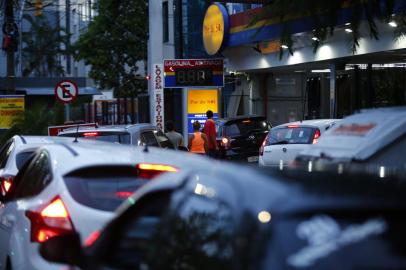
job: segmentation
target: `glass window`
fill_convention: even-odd
[[[261,132],[268,131],[270,128],[269,124],[264,120],[252,119],[249,119],[240,121],[236,122],[233,122],[230,124],[224,126],[225,130],[225,135],[228,136],[242,136],[247,135],[253,132]]]
[[[51,168],[47,151],[42,151],[29,163],[25,171],[21,176],[21,180],[17,183],[15,198],[24,198],[34,196],[38,194],[50,183],[52,179],[52,175]]]
[[[12,140],[4,146],[0,153],[0,168],[4,168],[6,165],[9,157],[15,146],[15,144],[13,140]]]
[[[24,151],[26,152],[21,152],[16,155],[16,166],[19,171],[21,168],[29,159],[34,153],[34,151]]]
[[[140,137],[141,139],[141,143],[142,145],[155,146],[159,147],[159,144],[153,132],[154,131],[145,131],[147,132],[143,132]]]
[[[155,132],[155,135],[159,143],[162,148],[168,148],[173,149],[175,148],[171,141],[169,139],[161,130]]]
[[[282,128],[278,128],[270,130],[270,136],[268,136],[268,141],[271,145],[274,144],[308,144],[312,143],[313,138],[315,131],[316,133],[316,128],[310,127],[296,127],[294,128],[284,127]]]
[[[149,180],[138,178],[138,172],[135,166],[104,166],[102,167],[91,167],[78,170],[64,176],[64,181],[70,193],[74,200],[83,205],[96,209],[107,211],[113,211],[126,199],[135,191]]]
[[[162,3],[162,9],[163,27],[163,42],[169,42],[169,9],[168,2],[166,1]]]

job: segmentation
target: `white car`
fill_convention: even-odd
[[[319,138],[325,131],[329,129],[339,121],[339,119],[321,119],[317,120],[308,120],[283,124],[272,128],[265,139],[260,149],[259,158],[259,166],[277,166],[281,169],[290,164],[300,152],[312,145],[317,143]]]
[[[347,164],[367,164],[375,166],[385,166],[402,168],[406,168],[406,107],[394,107],[390,108],[386,108],[362,110],[361,112],[344,118],[340,123],[330,130],[322,137],[317,145],[302,152],[297,158],[299,162],[313,160],[332,164],[336,163]]]
[[[45,144],[52,144],[50,143],[69,141],[65,138],[42,136],[35,136],[15,135],[6,142],[0,149],[0,194],[4,195],[10,187],[13,179],[16,174],[17,174],[19,169],[36,149]]]
[[[3,204],[0,208],[0,269],[28,270],[35,269],[60,269],[60,265],[48,263],[39,256],[38,247],[40,243],[54,236],[74,232],[79,233],[83,239],[87,239],[92,233],[98,230],[111,218],[116,207],[136,190],[140,186],[159,173],[168,171],[173,172],[192,167],[215,167],[216,162],[210,159],[187,153],[166,150],[153,147],[149,148],[119,145],[108,143],[63,143],[45,145],[39,148],[21,169],[15,178],[9,191],[1,200]]]

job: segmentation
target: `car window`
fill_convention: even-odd
[[[282,142],[288,144],[308,144],[312,143],[314,135],[316,131],[316,128],[310,127],[296,127],[292,128],[288,127],[284,127],[280,128],[275,128],[270,131],[270,135],[268,137],[268,143],[272,145],[273,144],[277,144]]]
[[[159,144],[153,132],[154,131],[145,131],[141,133],[140,140],[142,145],[155,146],[159,147]]]
[[[149,269],[176,269],[176,265],[182,265],[182,269],[232,269],[233,258],[235,254],[233,245],[235,223],[230,208],[225,204],[218,200],[214,200],[204,196],[194,194],[189,196],[183,201],[177,209],[170,209],[158,225],[153,238],[153,245],[158,246],[165,246],[165,249],[158,249],[150,248],[147,254],[147,263]]]
[[[127,144],[131,144],[131,137],[129,133],[127,132],[117,132],[97,131],[91,131],[87,132],[80,132],[78,135],[80,138],[90,140],[104,141],[116,143]],[[65,134],[61,134],[57,136],[68,137],[76,137],[77,135],[76,133],[69,133]]]
[[[26,169],[20,177],[19,183],[17,183],[16,189],[14,194],[14,198],[17,199],[25,198],[37,195],[51,182],[52,178],[51,166],[50,165],[49,156],[46,151],[42,151],[33,158],[28,165]]]
[[[162,148],[168,148],[173,149],[175,148],[171,141],[169,139],[162,131],[159,130],[155,132],[155,135],[159,143]]]
[[[19,171],[21,168],[25,163],[34,153],[34,151],[25,151],[16,154],[16,166]]]
[[[2,149],[0,153],[0,169],[4,168],[6,165],[9,157],[15,146],[15,144],[13,140],[9,142],[2,148]]]
[[[75,201],[85,206],[104,211],[113,211],[126,199],[135,191],[144,184],[149,181],[138,177],[138,172],[135,166],[98,166],[96,167],[89,167],[74,171],[64,176],[64,180],[69,192]]]
[[[142,269],[139,265],[146,265],[146,257],[151,247],[151,239],[157,229],[157,225],[167,210],[170,204],[171,194],[170,190],[161,192],[150,194],[137,201],[136,205],[137,206],[125,213],[126,216],[120,224],[121,227],[114,232],[113,242],[108,250],[105,258],[108,265],[120,269]]]
[[[270,129],[270,125],[264,120],[254,119],[248,119],[246,120],[242,120],[237,122],[233,122],[224,126],[226,136],[242,136],[247,135],[253,132],[262,132],[267,131]]]

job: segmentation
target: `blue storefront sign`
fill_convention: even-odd
[[[199,121],[201,125],[201,128],[202,130],[207,119],[205,112],[204,114],[188,114],[188,133],[193,133],[193,124],[195,121]],[[213,118],[214,120],[218,119],[218,114],[216,113],[214,113]]]

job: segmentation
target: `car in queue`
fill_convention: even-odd
[[[406,127],[406,107],[392,107],[388,108],[366,109],[345,118],[338,124],[321,137],[317,144],[312,147],[307,149],[299,154],[296,159],[297,163],[306,163],[310,162],[317,163],[317,166],[359,166],[370,165],[377,166],[399,168],[406,168]]]
[[[7,141],[4,144],[0,149],[0,194],[4,196],[11,186],[13,179],[18,172],[18,171],[35,151],[36,149],[45,144],[50,144],[58,142],[68,142],[68,139],[62,138],[53,137],[45,136],[37,136],[15,135]]]
[[[273,127],[261,145],[259,152],[259,166],[269,166],[278,167],[282,169],[290,164],[300,152],[309,147],[318,143],[319,138],[329,129],[341,120],[335,119],[320,119],[316,120],[307,120],[288,123]]]
[[[39,256],[38,247],[40,243],[55,236],[77,232],[85,239],[95,230],[100,229],[113,215],[113,211],[137,189],[162,172],[178,172],[193,166],[197,167],[210,164],[213,166],[213,162],[206,158],[184,153],[152,147],[136,147],[107,143],[78,141],[78,143],[59,143],[44,145],[37,149],[32,157],[27,161],[13,180],[11,187],[5,196],[0,196],[0,201],[4,204],[0,208],[0,269],[4,270],[59,269],[58,265],[48,263]],[[189,155],[185,160],[185,155]]]
[[[148,123],[139,123],[141,124],[123,125],[113,125],[90,127],[85,127],[79,126],[76,128],[65,129],[58,133],[58,136],[67,137],[77,137],[89,140],[99,140],[122,144],[143,145],[153,146],[157,147],[175,149],[168,137],[157,127]]]
[[[406,264],[406,253],[405,232],[406,188],[405,183],[399,183],[396,176],[383,180],[378,175],[342,174],[328,172],[306,173],[292,170],[279,172],[269,168],[265,171],[225,163],[221,167],[189,170],[159,178],[142,187],[120,206],[114,219],[107,224],[102,231],[96,230],[83,246],[78,234],[71,234],[53,238],[41,245],[40,254],[50,261],[78,266],[82,269],[155,269],[202,269],[254,269],[258,270],[279,269],[329,269],[333,270],[352,269],[402,269]]]
[[[236,117],[221,119],[215,121],[217,134],[216,138],[219,149],[219,158],[236,161],[258,162],[258,151],[261,144],[271,128],[271,125],[267,122],[265,117],[259,116],[238,116]]]

